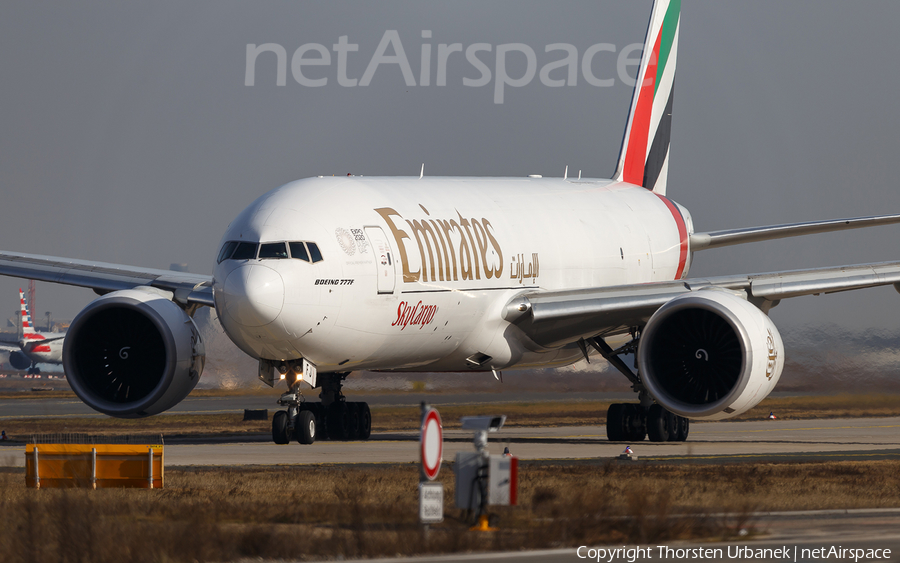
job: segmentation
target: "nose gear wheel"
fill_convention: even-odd
[[[367,440],[371,434],[371,412],[367,403],[347,401],[341,390],[342,382],[348,374],[320,374],[319,379],[322,390],[320,394],[321,402],[306,401],[299,389],[300,383],[295,383],[288,392],[282,395],[277,403],[287,409],[277,411],[273,417],[272,428],[273,441],[277,444],[288,444],[292,438],[302,444],[312,444],[318,439],[326,438],[334,441],[357,440]]]

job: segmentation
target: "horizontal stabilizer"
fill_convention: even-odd
[[[699,233],[693,233],[690,237],[690,247],[691,251],[769,240],[829,232],[900,223],[900,214],[852,218],[748,228]]]

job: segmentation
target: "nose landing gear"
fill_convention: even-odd
[[[273,441],[277,444],[288,444],[292,438],[303,444],[312,444],[317,439],[326,437],[331,440],[367,440],[371,434],[371,414],[368,404],[364,402],[348,402],[341,391],[342,382],[348,374],[319,374],[318,379],[321,384],[320,402],[306,402],[299,389],[299,382],[294,384],[289,391],[281,396],[277,403],[288,408],[275,412],[272,429]]]

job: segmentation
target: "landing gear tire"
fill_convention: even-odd
[[[681,433],[678,441],[686,441],[689,435],[690,427],[690,419],[682,418],[682,422]]]
[[[371,434],[371,413],[368,404],[364,402],[358,403],[359,407],[359,422],[358,431],[360,440],[368,440]]]
[[[669,441],[682,442],[686,440],[689,432],[689,428],[690,420],[681,416],[672,414],[673,420],[672,430],[670,430]]]
[[[311,444],[315,442],[317,434],[317,423],[316,418],[313,412],[309,410],[302,410],[298,415],[294,427],[294,432],[296,440],[301,444]]]
[[[348,430],[347,440],[359,440],[359,423],[360,409],[359,407],[361,403],[357,402],[347,402],[348,414]]]
[[[647,416],[647,431],[650,441],[655,442],[663,442],[668,441],[670,429],[670,420],[669,413],[660,404],[655,404],[650,407]]]
[[[624,416],[624,404],[613,403],[609,406],[607,414],[607,436],[609,441],[625,441]]]
[[[349,434],[349,410],[346,402],[340,401],[331,404],[328,408],[327,419],[327,429],[328,435],[331,440],[346,440]]]
[[[636,442],[644,441],[647,433],[646,426],[646,414],[643,408],[637,404],[623,404],[624,424],[623,424],[625,436],[627,441]]]
[[[275,412],[272,422],[272,433],[273,441],[277,444],[288,444],[290,441],[290,437],[288,433],[289,419],[288,413],[284,410]]]
[[[647,416],[647,432],[651,441],[656,442],[681,442],[686,441],[689,433],[690,420],[670,412],[665,409],[660,405],[654,403],[649,410]]]
[[[644,410],[639,404],[611,404],[607,413],[607,436],[610,441],[625,441],[636,442],[645,440],[647,432],[647,423],[646,414]]]

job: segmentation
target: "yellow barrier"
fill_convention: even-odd
[[[162,488],[164,483],[163,445],[60,444],[29,444],[26,448],[26,487],[37,488],[84,487],[93,488],[128,487],[139,488]]]

